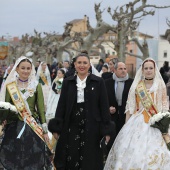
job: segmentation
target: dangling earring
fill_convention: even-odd
[[[17,71],[15,71],[15,75],[18,80],[19,76],[19,75]]]
[[[78,74],[79,73],[75,70],[74,76]]]

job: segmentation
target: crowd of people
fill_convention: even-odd
[[[121,62],[116,58],[111,59],[106,64],[101,58],[98,64],[95,68],[90,62],[90,57],[86,51],[83,51],[73,58],[71,62],[65,61],[49,65],[44,61],[35,63],[35,68],[31,59],[24,56],[19,57],[16,62],[8,67],[4,65],[0,67],[0,101],[4,102],[8,102],[16,106],[18,113],[13,115],[8,111],[6,120],[3,121],[4,133],[1,137],[0,154],[0,162],[5,170],[50,170],[54,169],[61,170],[119,170],[142,169],[140,170],[152,169],[169,170],[170,164],[170,154],[163,137],[159,130],[150,126],[149,121],[154,110],[156,115],[159,112],[164,112],[169,110],[169,101],[167,97],[169,94],[169,64],[166,60],[163,67],[159,70],[154,60],[150,58],[145,59],[141,66],[137,71],[134,79],[130,78],[125,63]]]

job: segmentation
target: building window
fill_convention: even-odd
[[[112,55],[115,55],[115,52],[112,52]]]
[[[110,36],[109,39],[111,40],[115,40],[116,38],[116,36]]]
[[[130,53],[133,53],[133,50],[130,50]]]
[[[167,58],[167,51],[164,51],[163,57],[166,58]]]

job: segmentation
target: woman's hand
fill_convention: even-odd
[[[126,122],[127,124],[127,122],[131,116],[130,112],[128,111],[126,114],[125,124]]]
[[[107,135],[105,138],[106,138],[105,142],[107,145],[110,140],[110,136]]]
[[[47,132],[45,135],[44,133],[44,139],[47,144],[49,141],[49,137]]]
[[[53,134],[54,137],[57,141],[59,137],[58,133],[53,133]]]

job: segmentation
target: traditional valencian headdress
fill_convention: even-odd
[[[154,103],[157,107],[158,112],[168,111],[167,110],[169,109],[167,96],[166,87],[166,86],[163,80],[161,75],[160,74],[159,70],[155,62],[152,58],[148,58],[143,61],[143,62],[136,74],[133,82],[129,91],[128,98],[126,106],[126,110],[125,113],[129,111],[130,114],[134,114],[136,107],[136,96],[135,98],[136,91],[135,91],[139,82],[141,81],[143,76],[142,73],[142,66],[145,61],[150,60],[154,62],[155,64],[155,76],[154,78],[152,87],[150,89],[151,94],[153,91],[154,93]]]
[[[18,78],[18,73],[16,71],[17,66],[18,66],[21,61],[26,59],[30,61],[32,64],[32,60],[24,56],[21,56],[21,57],[17,59],[14,66],[13,67],[13,68],[7,78],[4,84],[3,85],[2,89],[1,90],[0,97],[0,101],[5,101],[6,89],[6,85],[12,82],[17,80]],[[35,68],[33,64],[32,65],[32,70],[28,80],[28,82],[32,81],[30,82],[36,82],[35,72]]]

